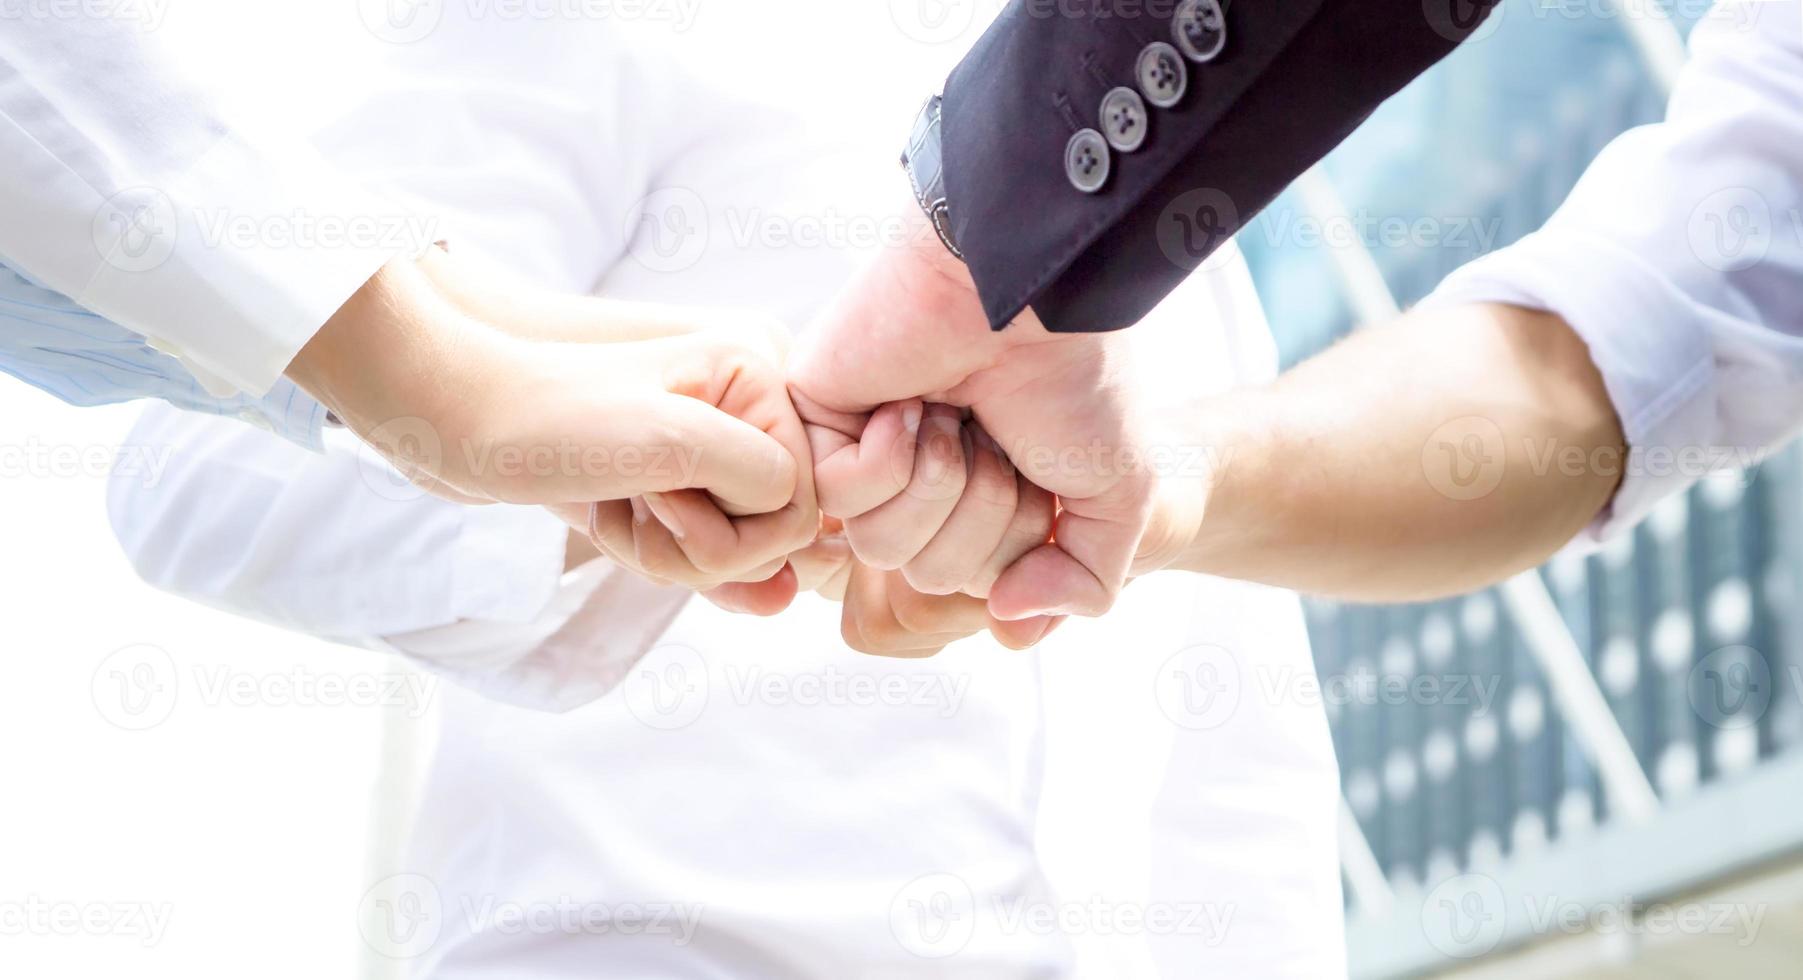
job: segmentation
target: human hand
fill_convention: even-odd
[[[1038,616],[1012,621],[997,618],[983,600],[964,593],[932,594],[916,588],[904,571],[883,571],[850,558],[822,590],[843,600],[842,637],[849,647],[868,654],[898,657],[930,657],[951,643],[987,629],[998,642],[1011,649],[1025,650],[1044,640],[1066,617]],[[1131,567],[1135,577],[1168,567],[1180,559],[1198,532],[1204,501],[1197,493],[1201,484],[1166,484],[1154,499],[1149,525]],[[840,550],[849,553],[849,545],[840,544]]]
[[[616,345],[612,350],[650,356],[649,372],[661,375],[671,390],[695,394],[731,417],[752,425],[774,438],[799,461],[790,500],[772,511],[752,510],[700,487],[644,492],[628,499],[552,505],[550,509],[573,527],[584,532],[601,555],[651,580],[703,591],[728,582],[758,585],[758,610],[770,614],[786,606],[797,590],[793,571],[785,568],[789,554],[813,542],[820,527],[806,440],[780,380],[781,351],[787,335],[778,328],[759,330],[753,326],[745,329],[710,330],[681,337]],[[686,447],[695,460],[723,447],[697,442]]]
[[[985,599],[1000,576],[1013,564],[1048,541],[1056,512],[1053,496],[1018,473],[998,444],[973,420],[965,420],[961,409],[943,404],[911,401],[886,405],[872,430],[898,432],[881,473],[870,478],[884,481],[885,493],[891,476],[903,488],[878,506],[843,521],[845,536],[859,560],[875,569],[898,571],[912,589],[937,596],[962,592]],[[860,445],[869,449],[875,436]]]
[[[796,354],[791,371],[791,395],[808,429],[823,512],[852,522],[869,515],[879,518],[851,539],[860,558],[880,568],[910,568],[937,537],[937,527],[921,528],[883,512],[942,514],[945,500],[921,500],[921,485],[951,471],[937,454],[920,452],[915,398],[967,408],[1029,481],[1060,498],[1052,538],[1005,569],[987,590],[990,612],[1011,621],[1046,614],[1099,615],[1111,606],[1126,577],[1151,513],[1154,482],[1143,464],[1143,425],[1133,389],[1126,338],[1120,334],[1049,334],[1029,309],[1003,332],[990,331],[968,270],[945,250],[912,207],[918,227],[905,243],[890,248],[844,293]],[[953,569],[969,569],[976,549],[948,546],[932,560]],[[953,586],[921,577],[934,590]]]
[[[963,593],[933,594],[916,587],[904,570],[880,570],[857,560],[837,519],[825,518],[820,539],[792,557],[789,569],[803,590],[812,590],[843,603],[841,630],[845,644],[866,654],[911,658],[931,656],[956,641],[987,629],[1000,644],[1014,650],[1028,649],[1047,637],[1065,618],[1040,616],[1016,621],[997,619],[982,599]],[[1163,480],[1155,496],[1148,526],[1130,572],[1136,577],[1180,563],[1199,532],[1210,479],[1204,474],[1193,478]],[[736,611],[771,613],[768,583],[728,585],[707,594],[718,605]],[[1021,534],[1028,548],[1044,540],[1051,510],[1049,495],[1023,481],[1023,495],[1039,494],[1045,504],[1024,502],[1018,512],[1040,515],[1030,519],[1043,522],[1037,532]],[[1011,533],[1023,526],[1017,521],[1006,522]],[[987,573],[973,576],[980,583]]]
[[[874,655],[916,658],[932,656],[951,643],[988,629],[1000,644],[1015,650],[1032,647],[1057,626],[1059,619],[1039,618],[1016,622],[999,620],[989,614],[983,600],[965,594],[933,595],[914,589],[900,572],[874,569],[856,559],[837,520],[825,519],[822,534],[814,543],[793,555],[779,578],[792,585],[842,603],[841,636],[853,650]],[[730,583],[704,593],[709,600],[730,611],[770,616],[789,604],[770,583]]]
[[[745,336],[686,337],[615,344],[589,344],[523,339],[478,321],[413,263],[396,262],[365,285],[309,343],[288,373],[335,411],[348,427],[418,481],[455,500],[578,505],[675,490],[701,490],[733,516],[788,511],[796,524],[813,520],[814,506],[805,439],[786,397],[777,363],[766,351],[778,341],[774,330],[754,329]]]

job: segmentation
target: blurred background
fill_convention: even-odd
[[[1803,754],[1803,599],[1802,476],[1794,447],[1745,473],[1721,473],[1663,504],[1644,525],[1591,555],[1574,550],[1500,588],[1453,600],[1392,608],[1307,602],[1311,636],[1341,766],[1350,957],[1354,976],[1791,977],[1803,962]],[[1391,102],[1239,236],[1288,365],[1426,295],[1450,271],[1541,226],[1599,150],[1622,130],[1659,120],[1689,32],[1703,16],[1736,18],[1703,2],[1617,3],[1610,0],[1507,0],[1474,39]]]
[[[1343,776],[1343,860],[1353,976],[1791,977],[1803,957],[1803,666],[1803,462],[1790,451],[1747,473],[1710,479],[1598,554],[1569,554],[1496,590],[1444,602],[1388,608],[1309,602],[1310,627]],[[410,672],[379,659],[229,617],[150,590],[133,579],[106,526],[102,492],[110,465],[156,466],[155,447],[119,446],[135,409],[74,410],[19,384],[0,382],[0,601],[7,623],[1,693],[0,974],[39,977],[235,975],[253,961],[260,976],[388,976],[357,939],[353,915],[373,856],[392,850],[426,703],[398,686]],[[1621,130],[1657,119],[1702,2],[1624,5],[1611,0],[1507,0],[1475,40],[1394,100],[1239,236],[1288,364],[1422,297],[1450,270],[1539,226],[1597,151]],[[721,82],[766,92],[887,157],[918,105],[999,9],[1001,0],[675,0],[633,7],[620,26]],[[286,6],[175,0],[133,8],[214,33],[220,59],[253,70],[274,105],[321,113],[321,88],[348,88],[344,65],[323,73],[306,55],[309,32],[361,31],[357,0]],[[83,915],[142,924],[139,930],[83,928]]]

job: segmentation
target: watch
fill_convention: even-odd
[[[916,199],[927,216],[941,241],[954,256],[962,260],[964,256],[955,241],[945,187],[942,145],[941,110],[943,98],[935,95],[928,99],[915,121],[901,159],[902,166],[907,173]]]

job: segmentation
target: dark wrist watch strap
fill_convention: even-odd
[[[915,122],[901,160],[902,166],[908,174],[915,197],[932,224],[941,241],[954,256],[961,260],[965,257],[955,242],[945,187],[941,130],[941,96],[934,95],[926,102]]]

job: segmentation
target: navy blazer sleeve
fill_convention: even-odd
[[[1050,331],[1104,332],[1132,325],[1295,178],[1345,138],[1378,104],[1430,67],[1480,26],[1495,0],[1013,0],[948,79],[942,113],[946,191],[951,222],[992,326],[999,329],[1030,304]]]

